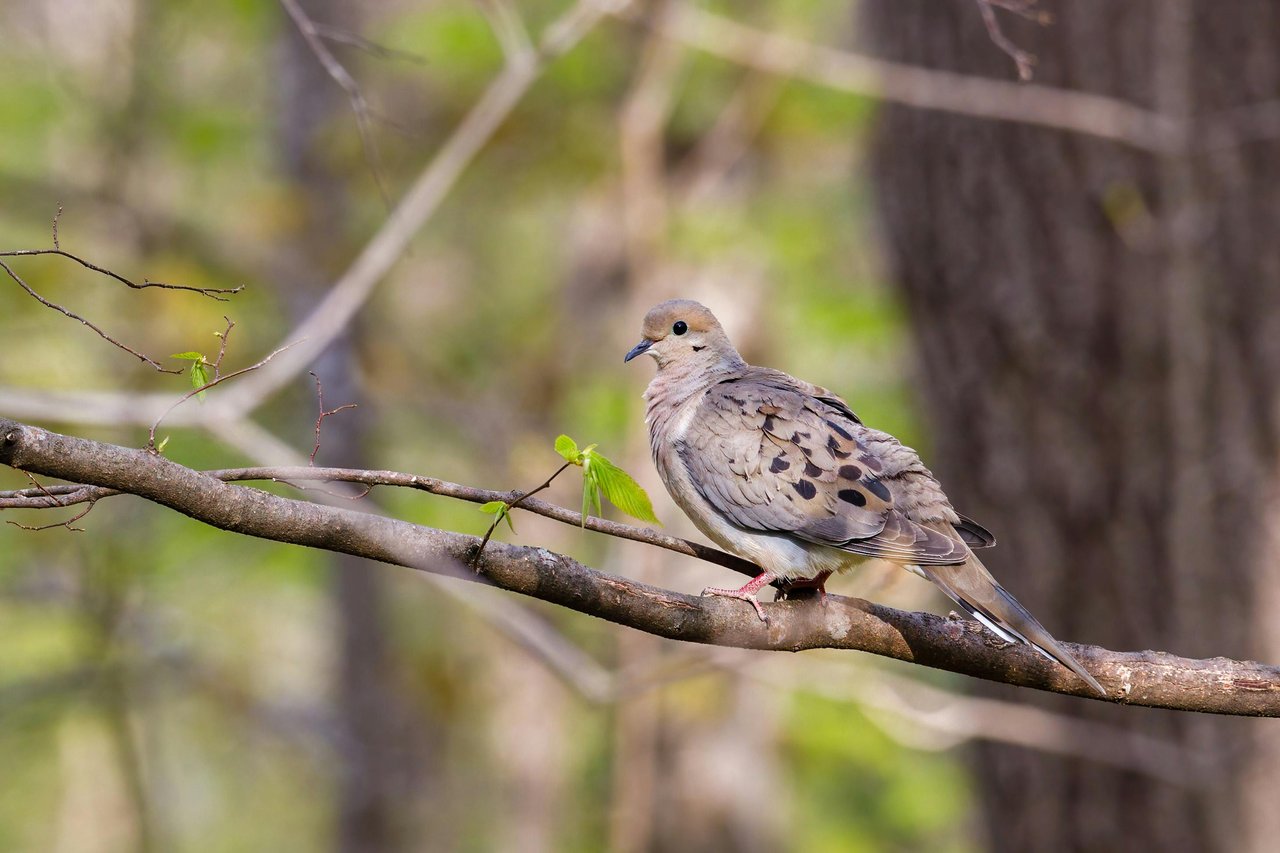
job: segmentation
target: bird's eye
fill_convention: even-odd
[[[686,323],[683,321],[676,321],[672,328],[673,333],[678,336],[683,335],[687,332],[688,328]]]

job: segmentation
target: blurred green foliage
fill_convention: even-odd
[[[332,846],[340,748],[334,729],[335,616],[325,555],[219,533],[135,499],[111,498],[83,519],[87,532],[0,530],[0,849],[317,850]],[[274,3],[143,0],[85,7],[91,20],[73,23],[39,0],[16,0],[0,9],[0,176],[2,248],[44,248],[58,203],[62,247],[132,277],[247,290],[225,305],[190,294],[127,290],[55,257],[14,263],[29,284],[148,354],[214,352],[224,313],[236,320],[226,367],[245,367],[280,343],[292,321],[281,263],[319,224],[307,198],[282,168],[279,46],[289,26]],[[558,462],[550,441],[562,430],[600,442],[651,491],[663,521],[680,517],[649,472],[639,396],[651,368],[620,363],[640,322],[621,244],[619,118],[644,49],[645,29],[608,19],[542,76],[476,160],[357,321],[356,352],[371,464],[508,490],[539,482]],[[662,234],[663,296],[692,295],[723,311],[748,355],[844,393],[864,420],[918,444],[900,310],[874,262],[859,155],[875,105],[810,86],[769,80],[722,61],[687,53],[678,68],[662,157],[673,175],[743,87],[760,87],[761,123],[715,193],[692,201],[672,182]],[[411,849],[496,849],[504,843],[501,787],[514,771],[496,745],[511,668],[542,666],[475,614],[408,571],[369,567],[385,576],[392,683],[414,728],[420,794],[401,803],[404,833],[433,841]],[[776,739],[744,747],[774,752],[791,800],[784,845],[795,850],[967,850],[968,786],[953,755],[915,751],[891,739],[854,706],[796,692],[785,695]],[[401,1],[363,6],[365,36],[424,58],[415,64],[336,47],[375,107],[381,167],[394,199],[452,131],[502,64],[502,53],[476,3]],[[8,280],[0,284],[0,386],[31,389],[187,391],[190,378],[155,374],[69,319],[40,307]],[[531,730],[559,726],[556,850],[599,850],[608,840],[618,750],[615,709],[586,702],[548,676],[531,694],[561,696],[551,717],[529,708]],[[343,196],[340,233],[310,260],[329,276],[340,272],[387,215],[341,95],[309,153]],[[848,8],[784,2],[712,5],[763,27],[835,43],[851,39]],[[520,518],[520,537],[624,574],[638,551],[592,535]],[[384,510],[411,521],[480,534],[491,520],[471,506],[410,493],[374,493]],[[309,452],[315,401],[304,375],[258,419],[303,453]],[[531,608],[610,667],[620,629],[535,604]],[[245,456],[196,431],[174,428],[165,454],[195,468],[245,464]],[[44,425],[138,447],[146,429],[51,423]],[[535,32],[565,6],[540,0],[518,7]],[[666,581],[690,592],[700,587],[688,563]],[[577,486],[565,478],[548,498],[575,507]],[[47,515],[6,511],[2,520],[47,524]],[[4,468],[0,488],[25,488],[27,480]]]

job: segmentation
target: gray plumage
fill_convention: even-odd
[[[1008,641],[1025,641],[1072,670],[1097,692],[1107,695],[1101,686],[989,573],[971,550],[995,544],[990,532],[954,510],[938,482],[913,451],[889,434],[864,426],[847,404],[834,393],[776,370],[748,365],[737,352],[708,308],[689,300],[672,300],[656,306],[645,316],[642,341],[626,357],[649,353],[659,367],[645,394],[652,453],[658,472],[674,500],[702,532],[722,547],[761,566],[763,574],[739,590],[711,588],[703,594],[729,595],[749,601],[764,618],[754,593],[772,580],[820,579],[876,558],[893,561],[932,581],[974,617]]]

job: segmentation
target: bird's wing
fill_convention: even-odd
[[[827,545],[862,555],[918,565],[953,565],[963,562],[969,554],[965,535],[953,528],[960,521],[936,482],[913,451],[886,434],[862,426],[840,398],[828,399],[829,392],[802,384],[787,375],[758,369],[753,373],[715,385],[705,395],[676,449],[697,492],[731,523],[746,530],[788,533],[804,541]]]

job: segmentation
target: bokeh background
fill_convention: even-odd
[[[534,486],[557,466],[556,434],[595,444],[641,479],[668,531],[696,537],[650,469],[639,396],[653,367],[620,362],[651,303],[682,295],[710,304],[747,357],[840,391],[866,421],[920,449],[961,508],[997,531],[991,567],[1060,639],[1195,655],[1280,660],[1277,489],[1280,245],[1271,232],[1280,206],[1280,10],[1264,0],[1042,1],[1031,18],[969,0],[865,0],[859,3],[420,0],[195,3],[187,0],[10,0],[0,6],[0,250],[49,247],[57,207],[61,247],[133,278],[246,289],[226,303],[169,291],[132,291],[57,257],[12,260],[25,282],[146,353],[215,352],[229,316],[228,368],[248,366],[287,341],[312,312],[337,316],[326,296],[394,222],[405,231],[328,347],[232,418],[215,417],[231,383],[185,405],[161,431],[167,455],[195,468],[290,462],[313,451],[317,373],[328,405],[360,405],[325,421],[318,463],[411,471],[501,490]],[[1280,832],[1280,738],[1273,724],[1112,707],[985,684],[847,653],[768,654],[682,646],[473,585],[219,533],[136,499],[105,500],[72,531],[0,528],[0,849],[43,851],[647,851],[1116,850],[1271,850]],[[141,446],[157,399],[179,397],[187,379],[158,374],[0,280],[0,414],[114,442]],[[708,565],[517,514],[515,540],[571,554],[592,566],[687,592],[734,580]],[[423,524],[480,534],[490,517],[445,498],[380,490],[365,505]],[[832,588],[906,608],[949,609],[928,586],[898,570],[873,568]],[[1002,38],[1036,56],[1035,80],[1023,86]],[[578,486],[566,477],[549,494],[576,507]],[[49,517],[6,511],[2,519],[40,525]],[[0,489],[29,485],[5,468]]]

